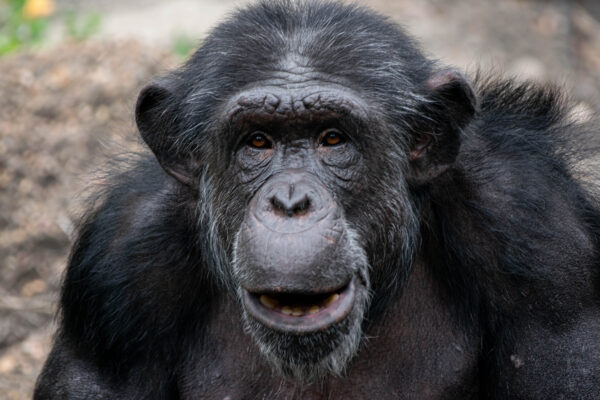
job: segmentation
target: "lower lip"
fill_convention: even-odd
[[[251,316],[264,325],[272,329],[277,331],[299,335],[312,333],[325,330],[343,320],[350,312],[353,306],[355,295],[355,284],[353,278],[345,288],[338,292],[339,297],[325,307],[321,307],[318,312],[311,314],[307,314],[300,316],[287,315],[278,310],[268,308],[262,304],[259,299],[260,295],[253,294],[244,289],[243,298],[246,309]]]

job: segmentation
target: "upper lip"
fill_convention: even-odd
[[[253,292],[243,289],[243,299],[247,312],[255,319],[267,327],[278,331],[300,335],[324,330],[341,321],[349,314],[354,304],[355,292],[355,280],[351,279],[348,283],[336,289],[326,292],[321,291],[308,294],[289,293],[283,292]]]

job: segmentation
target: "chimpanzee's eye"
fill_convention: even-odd
[[[249,138],[248,145],[254,148],[261,149],[267,149],[272,147],[272,143],[271,142],[264,134],[260,133],[255,133]]]
[[[322,134],[321,144],[325,146],[335,146],[344,143],[346,139],[342,133],[336,130],[332,129],[324,132],[323,136]]]

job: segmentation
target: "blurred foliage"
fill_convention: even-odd
[[[48,24],[47,17],[51,15],[54,11],[54,4],[52,0],[0,0],[0,56],[17,50],[25,46],[29,46],[40,43]]]
[[[79,15],[72,11],[70,11],[65,14],[64,18],[65,28],[67,36],[78,41],[82,41],[87,39],[99,31],[101,23],[101,16],[97,13],[92,13],[85,15]]]
[[[50,17],[56,12],[54,0],[0,0],[0,56],[40,44],[44,39],[50,23]],[[101,23],[101,16],[96,13],[81,15],[73,11],[67,11],[62,17],[66,37],[78,41],[83,41],[99,31]]]
[[[199,45],[199,43],[188,35],[179,33],[175,36],[172,42],[171,49],[174,54],[181,59],[187,58]]]

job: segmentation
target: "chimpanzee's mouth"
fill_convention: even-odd
[[[355,296],[355,283],[352,279],[348,284],[328,293],[310,294],[282,293],[252,293],[244,289],[244,302],[248,313],[261,323],[272,329],[288,333],[303,334],[324,330],[344,319],[352,309]]]

